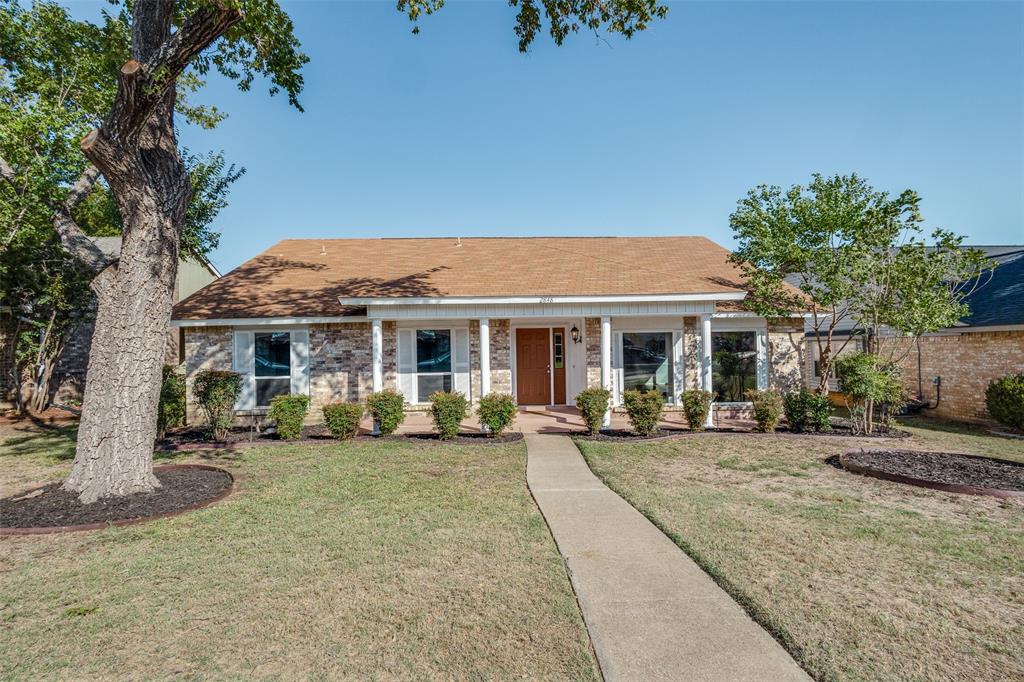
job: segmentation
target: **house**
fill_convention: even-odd
[[[88,321],[82,324],[71,334],[55,364],[51,388],[57,402],[78,402],[83,394],[89,353],[94,327],[91,314]],[[207,259],[197,260],[191,258],[180,261],[177,280],[175,284],[174,301],[180,301],[219,277],[221,273]],[[173,328],[168,332],[167,361],[171,364],[179,364],[182,360],[181,329]],[[116,258],[120,255],[121,237],[97,237],[91,238],[108,257]]]
[[[624,391],[633,388],[661,390],[670,408],[678,405],[682,390],[704,386],[716,393],[716,410],[734,412],[746,407],[744,392],[750,388],[789,388],[801,385],[803,319],[767,320],[739,309],[746,294],[738,269],[729,263],[727,250],[702,237],[522,238],[485,238],[284,240],[174,306],[173,325],[183,328],[190,419],[199,417],[190,388],[196,372],[207,369],[233,370],[245,375],[244,387],[236,407],[240,415],[260,414],[277,394],[298,393],[311,395],[311,417],[319,418],[321,406],[334,400],[363,401],[374,391],[390,388],[402,392],[411,410],[424,407],[435,390],[458,390],[474,401],[491,392],[512,393],[520,405],[573,405],[576,394],[586,386],[608,386],[618,406]]]
[[[895,357],[902,365],[904,382],[908,392],[926,403],[925,411],[939,417],[968,421],[986,421],[990,419],[985,406],[985,391],[990,381],[1011,374],[1024,372],[1024,245],[1005,246],[967,246],[981,251],[997,265],[990,278],[985,276],[978,287],[965,299],[972,312],[955,326],[922,336],[915,342],[889,335],[882,337],[882,351]],[[864,350],[863,332],[849,319],[837,324],[833,342],[834,351],[842,347],[840,354]],[[808,319],[804,328],[807,336],[806,373],[813,388],[819,385],[818,350],[812,322]],[[834,376],[829,382],[835,402],[843,401]],[[789,280],[794,285],[800,281],[797,277]]]

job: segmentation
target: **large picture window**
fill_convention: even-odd
[[[422,329],[416,331],[416,353],[417,399],[419,403],[429,402],[429,396],[436,391],[451,391],[453,380],[452,370],[451,329]]]
[[[657,390],[670,402],[673,396],[672,375],[672,334],[668,332],[623,332],[622,337],[622,359],[623,391],[638,390],[644,391]]]
[[[757,350],[756,331],[740,331],[736,332],[712,332],[712,386],[715,402],[747,402],[746,390],[757,388]]]
[[[256,407],[268,407],[273,398],[279,395],[288,395],[291,390],[291,367],[290,336],[288,332],[255,333],[255,379]]]

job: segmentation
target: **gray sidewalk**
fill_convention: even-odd
[[[527,482],[564,558],[606,680],[810,680],[789,654],[668,538],[651,523],[592,474],[578,450],[567,436],[527,434],[528,459]]]

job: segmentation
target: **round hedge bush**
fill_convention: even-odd
[[[988,411],[993,418],[1002,424],[1024,432],[1024,373],[1019,374],[1006,376],[991,382],[986,391],[986,404]]]

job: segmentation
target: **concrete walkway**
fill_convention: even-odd
[[[666,536],[593,474],[568,436],[527,434],[529,486],[566,562],[605,680],[810,680],[789,654]]]

